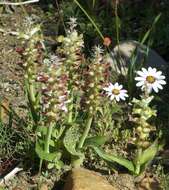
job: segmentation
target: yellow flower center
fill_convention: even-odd
[[[120,90],[118,89],[113,89],[112,92],[114,95],[119,95],[120,94]]]
[[[154,78],[156,77],[154,77],[150,75],[151,76],[147,76],[146,79],[147,82],[152,84],[153,83],[154,83],[156,79]]]

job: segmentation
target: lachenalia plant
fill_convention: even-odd
[[[77,107],[78,101],[76,98],[77,97],[77,93],[81,93],[81,85],[82,79],[81,81],[82,75],[81,77],[82,65],[83,58],[82,53],[82,49],[84,46],[83,35],[78,33],[76,29],[77,24],[75,18],[70,18],[70,20],[68,23],[69,27],[70,28],[66,30],[66,36],[60,36],[57,38],[57,42],[61,44],[60,45],[57,50],[57,52],[63,59],[63,61],[67,71],[69,80],[68,81],[69,96],[68,113],[69,113],[67,121],[70,125],[72,123],[74,119],[74,115],[73,115],[75,104]]]
[[[28,100],[28,105],[30,109],[30,112],[34,122],[35,127],[35,129],[37,124],[38,126],[38,122],[40,118],[39,111],[39,94],[36,87],[36,82],[37,73],[38,59],[40,55],[40,50],[44,49],[43,38],[40,25],[34,23],[31,19],[32,18],[27,18],[24,24],[25,26],[22,32],[20,32],[16,33],[18,37],[18,38],[22,40],[23,48],[17,48],[16,51],[22,55],[22,63],[21,65],[24,71],[24,80],[26,89],[25,89]]]
[[[164,88],[161,86],[166,84],[165,80],[165,76],[163,76],[161,71],[158,71],[154,68],[149,67],[148,69],[142,68],[142,71],[137,71],[137,75],[134,80],[138,81],[136,86],[140,87],[143,92],[139,99],[134,98],[132,101],[132,114],[131,121],[134,122],[133,134],[133,138],[130,140],[135,147],[135,155],[132,160],[127,159],[119,156],[118,155],[108,154],[98,147],[93,147],[94,149],[100,157],[110,162],[115,162],[123,166],[129,170],[129,171],[135,175],[139,175],[146,167],[155,156],[160,149],[162,145],[160,142],[160,132],[159,135],[156,131],[156,127],[150,123],[150,119],[157,116],[156,110],[149,105],[155,97],[151,94],[153,90],[157,93],[159,90]],[[123,100],[128,96],[127,91],[122,89],[122,85],[116,84],[109,84],[109,86],[104,89],[111,100],[116,100],[116,102]],[[153,135],[153,140],[152,138]]]
[[[98,137],[94,136],[89,138],[89,133],[91,129],[93,120],[97,112],[101,105],[102,101],[101,93],[102,89],[102,84],[105,78],[105,75],[107,67],[106,63],[104,63],[103,50],[99,47],[95,47],[93,51],[93,56],[90,60],[86,60],[86,66],[83,73],[84,75],[82,81],[84,82],[82,86],[81,87],[82,89],[81,106],[79,110],[79,118],[81,113],[84,118],[84,120],[80,123],[76,120],[76,124],[72,125],[66,133],[66,135],[64,139],[64,144],[66,148],[71,155],[71,162],[73,167],[79,167],[83,163],[85,156],[85,152],[86,148],[97,141],[97,144],[105,142],[106,138],[104,137]]]
[[[60,144],[60,138],[65,128],[64,121],[66,116],[68,112],[67,105],[69,102],[68,97],[69,99],[68,82],[68,75],[66,71],[66,68],[63,61],[59,57],[55,56],[55,58],[50,64],[46,65],[45,71],[40,73],[37,78],[37,81],[41,83],[41,115],[42,117],[41,122],[37,129],[36,151],[39,156],[41,160],[40,165],[41,170],[42,162],[44,160],[51,163],[47,166],[50,168],[54,166],[59,169],[62,165],[62,163],[60,159],[62,155]]]

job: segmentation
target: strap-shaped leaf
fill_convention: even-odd
[[[42,160],[51,161],[51,162],[57,160],[55,159],[59,160],[61,156],[61,153],[59,152],[47,153],[43,150],[43,146],[41,145],[44,145],[39,143],[41,142],[37,141],[36,144],[35,150],[38,155]]]
[[[83,154],[81,153],[76,150],[76,146],[78,139],[79,141],[80,135],[80,134],[77,126],[72,126],[66,131],[65,136],[63,140],[64,145],[67,150],[71,155],[80,157]]]
[[[92,146],[92,147],[99,156],[105,160],[110,162],[114,162],[118,163],[118,164],[123,166],[129,170],[130,171],[134,173],[135,169],[133,162],[119,156],[111,155],[107,153],[105,153],[102,149],[98,147]]]
[[[158,143],[158,139],[156,139],[152,145],[145,150],[144,150],[139,159],[141,165],[142,165],[152,160],[155,156],[159,148]]]
[[[58,127],[55,129],[53,129],[52,136],[53,137],[57,140],[60,138],[63,133],[65,129],[65,126],[61,126],[60,128]]]
[[[90,137],[86,138],[85,142],[84,143],[84,147],[91,146],[100,146],[104,144],[105,144],[105,143],[108,139],[108,137],[104,136],[93,136],[95,137]]]

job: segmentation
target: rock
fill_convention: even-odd
[[[44,183],[40,185],[42,186],[39,187],[39,190],[48,190],[48,185]]]
[[[115,47],[111,53],[111,59],[108,60],[111,62],[113,70],[114,70],[120,74],[125,75],[127,74],[128,66],[128,65],[132,63],[133,58],[135,57],[135,61],[136,65],[143,64],[144,67],[150,67],[148,66],[154,67],[160,70],[165,71],[166,71],[167,67],[168,67],[168,63],[160,56],[153,50],[148,48],[147,46],[143,45],[136,41],[124,41],[126,42],[122,42],[117,46],[115,46]]]
[[[65,185],[64,190],[117,190],[117,189],[108,183],[106,179],[97,173],[86,169],[80,168],[76,168],[78,169],[73,169],[69,175],[67,181]]]

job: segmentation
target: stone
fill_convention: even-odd
[[[119,74],[126,76],[127,74],[129,64],[131,64],[134,59],[136,64],[138,67],[141,63],[141,66],[147,67],[152,66],[150,67],[154,67],[164,72],[165,72],[168,67],[168,63],[159,55],[155,51],[140,43],[136,41],[123,41],[125,42],[120,42],[119,45],[115,46],[113,50],[110,54],[110,56],[109,60],[112,66],[113,70],[117,72]]]
[[[49,189],[47,184],[43,183],[42,185],[41,183],[39,190],[48,190]]]
[[[95,172],[86,169],[80,168],[76,168],[78,169],[72,169],[68,177],[65,185],[64,190],[117,190],[116,188],[109,184],[107,180],[102,176],[99,173]]]

